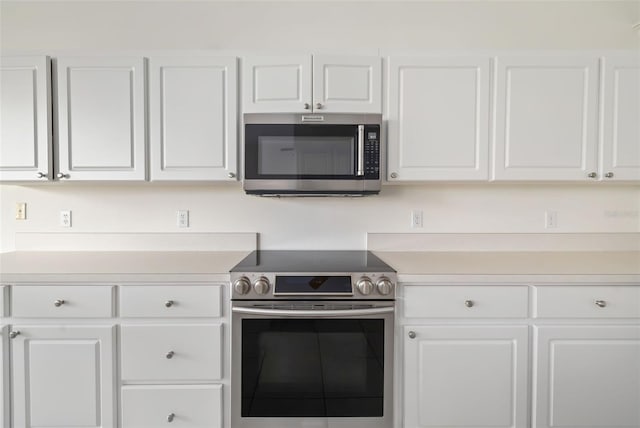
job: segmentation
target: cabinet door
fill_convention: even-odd
[[[596,57],[529,56],[525,57],[498,57],[497,62],[494,144],[494,178],[508,180],[588,180],[591,173],[596,173],[597,143],[597,119],[598,61]]]
[[[5,352],[8,352],[7,340],[8,334],[8,327],[3,325],[0,329],[0,424],[4,427],[10,427],[8,407],[9,399],[9,391],[7,387],[9,383],[8,366],[9,359],[5,356]]]
[[[640,180],[640,54],[624,56],[608,56],[603,59],[603,83],[602,151],[601,155],[602,165],[601,171],[603,180]]]
[[[150,75],[150,126],[151,180],[228,180],[236,175],[237,142],[236,105],[237,90],[235,57],[197,57],[169,58],[155,57],[149,59]]]
[[[313,108],[315,112],[348,113],[382,113],[381,96],[382,92],[381,83],[381,57],[329,56],[320,56],[313,56]]]
[[[491,326],[481,327],[459,326],[452,327],[432,326],[406,326],[404,330],[405,345],[404,350],[404,428],[428,427],[432,428],[477,427],[524,428],[528,426],[527,392],[528,366],[528,326]]]
[[[114,343],[115,329],[111,326],[49,326],[15,325],[11,331],[20,333],[12,341],[13,422],[15,427],[63,428],[74,427],[97,427],[104,428],[115,427],[115,376]]]
[[[58,100],[59,173],[62,179],[77,180],[145,180],[145,100],[144,59],[135,57],[115,57],[85,58],[64,57],[57,60]]]
[[[243,102],[242,111],[246,113],[295,112],[311,112],[312,94],[311,76],[312,70],[311,55],[297,56],[246,57],[242,59],[242,96]]]
[[[390,180],[488,180],[490,58],[438,57],[390,57],[389,61],[388,112],[388,172]]]
[[[612,326],[545,326],[536,328],[536,365],[534,369],[535,395],[533,402],[534,428],[565,427],[615,428],[640,426],[640,326]]]
[[[44,56],[27,56],[23,57],[2,57],[0,67],[0,181],[43,181],[53,176],[51,146],[52,142],[50,84],[51,80],[50,59]]]

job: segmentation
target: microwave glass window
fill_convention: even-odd
[[[258,174],[262,176],[277,175],[318,176],[353,175],[355,167],[355,141],[353,137],[347,136],[260,136],[258,140]]]
[[[329,319],[325,320],[295,319],[244,319],[242,323],[242,392],[241,412],[243,417],[383,417],[384,387],[384,319]]]

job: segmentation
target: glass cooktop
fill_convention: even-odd
[[[318,273],[331,272],[396,272],[393,268],[369,251],[350,250],[346,251],[308,251],[256,250],[231,269],[231,272],[310,272]]]

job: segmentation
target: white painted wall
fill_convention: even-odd
[[[0,48],[1,52],[122,50],[193,49],[365,52],[401,50],[556,49],[640,49],[640,36],[631,26],[640,20],[640,1],[496,2],[473,1],[405,2],[324,1],[272,2],[112,2],[104,1],[58,2],[1,1],[0,6]],[[65,231],[58,226],[58,212],[63,209],[73,210],[73,232],[260,232],[262,248],[365,248],[365,232],[640,232],[640,187],[599,183],[570,184],[507,184],[503,183],[396,185],[384,187],[380,196],[363,198],[274,199],[245,196],[239,184],[197,185],[169,185],[145,184],[125,185],[56,183],[30,186],[0,185],[0,252],[13,250],[15,232]],[[179,229],[175,226],[177,209],[190,209],[191,228]],[[411,209],[424,210],[424,229],[410,229],[409,220]],[[558,212],[558,229],[544,229],[544,210]],[[14,203],[27,202],[27,221],[14,220]]]

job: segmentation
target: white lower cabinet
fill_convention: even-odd
[[[163,426],[169,423],[171,427],[188,428],[222,428],[222,385],[140,385],[138,386],[127,386],[122,388],[122,427],[129,428],[155,428]]]
[[[37,427],[41,428],[96,427],[105,428],[116,427],[114,350],[115,328],[109,325],[96,326],[88,325],[14,325],[11,330],[12,348],[13,424],[15,428]]]
[[[528,326],[404,326],[404,428],[485,427],[527,427],[528,353]]]
[[[7,405],[9,401],[8,388],[8,381],[9,377],[7,372],[8,370],[8,358],[5,357],[5,352],[9,349],[6,343],[8,334],[8,327],[3,325],[0,329],[0,424],[4,427],[9,427],[9,414]]]
[[[535,329],[535,341],[537,361],[534,367],[535,391],[533,413],[535,428],[567,427],[582,427],[623,428],[640,427],[640,326],[636,325],[578,325],[561,326],[540,326]]]

